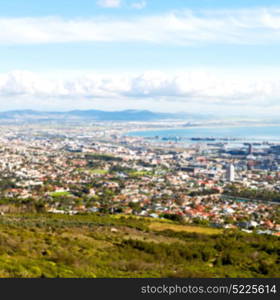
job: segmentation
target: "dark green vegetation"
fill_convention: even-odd
[[[7,277],[280,277],[280,239],[272,236],[248,234],[237,231],[221,231],[216,234],[202,234],[191,232],[191,225],[186,232],[175,230],[177,225],[179,230],[184,225],[179,225],[175,222],[167,221],[163,224],[171,224],[170,229],[160,230],[160,225],[152,226],[161,222],[148,219],[130,217],[92,214],[71,216],[47,214],[8,214],[0,217],[0,277]]]
[[[116,157],[111,155],[101,154],[86,154],[85,157],[87,160],[95,160],[112,161],[121,161],[123,160],[119,157]]]
[[[239,188],[234,185],[230,185],[225,189],[224,194],[227,195],[235,197],[239,197],[256,200],[269,201],[276,202],[280,202],[280,192],[271,190],[261,189],[243,188],[241,189]]]

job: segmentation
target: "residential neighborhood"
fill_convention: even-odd
[[[221,228],[238,228],[244,231],[280,235],[280,146],[275,144],[255,145],[243,143],[242,145],[209,141],[205,140],[198,143],[186,143],[186,141],[170,141],[170,138],[161,139],[157,137],[153,139],[127,135],[126,132],[137,129],[138,124],[122,125],[107,125],[83,124],[58,128],[38,124],[26,126],[2,126],[0,143],[1,199],[0,212],[7,212],[33,209],[59,214],[98,213],[123,214],[157,218],[170,218],[183,222]]]

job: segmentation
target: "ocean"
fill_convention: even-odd
[[[152,137],[166,138],[170,138],[175,137],[187,139],[196,138],[206,138],[229,139],[233,139],[245,141],[252,141],[261,142],[265,141],[270,142],[280,142],[280,126],[239,126],[226,127],[222,126],[220,127],[190,127],[183,129],[152,130],[142,131],[138,131],[130,132],[126,135],[131,136],[136,136],[154,138]]]

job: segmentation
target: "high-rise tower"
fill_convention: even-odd
[[[231,182],[235,180],[235,169],[233,164],[229,164],[226,171],[226,177],[227,181],[230,181]]]
[[[249,144],[248,147],[248,154],[251,155],[253,154],[253,148],[252,144]]]

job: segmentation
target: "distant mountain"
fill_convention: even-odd
[[[87,118],[102,121],[150,121],[168,119],[175,119],[182,118],[182,116],[178,114],[164,113],[159,113],[153,112],[146,110],[134,110],[114,111],[110,111],[88,110],[84,111],[76,110],[68,113],[70,116],[74,116],[83,118]]]
[[[31,110],[14,110],[12,111],[0,112],[0,120],[20,121],[51,120],[82,120],[105,121],[155,121],[172,119],[185,120],[190,117],[185,114],[171,113],[162,113],[154,112],[146,110],[134,110],[112,111],[90,110],[74,110],[66,112],[47,112]]]

